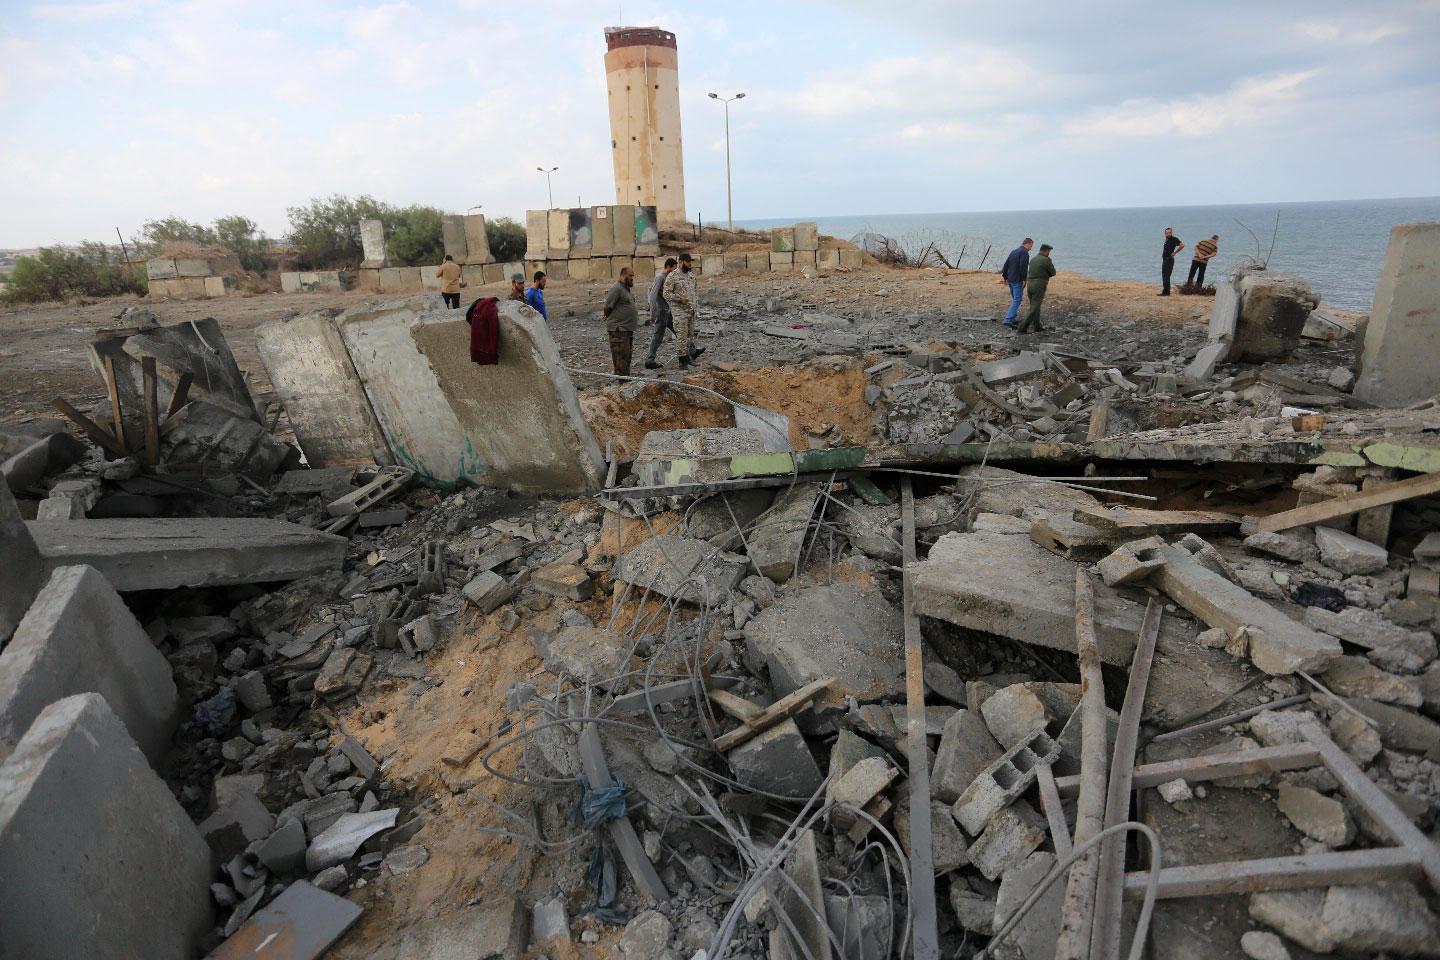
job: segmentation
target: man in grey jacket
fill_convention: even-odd
[[[673,315],[669,305],[664,296],[664,288],[667,276],[678,266],[678,261],[671,256],[665,260],[663,269],[657,273],[648,291],[648,305],[651,322],[655,325],[651,335],[647,358],[644,364],[646,369],[659,369],[662,365],[657,362],[657,354],[667,329],[673,333],[674,329]]]

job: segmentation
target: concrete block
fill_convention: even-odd
[[[1045,706],[1034,692],[1022,684],[1013,684],[1001,689],[985,700],[980,709],[987,726],[997,742],[1008,749],[1028,740],[1038,731],[1043,731],[1050,718]]]
[[[840,251],[835,249],[819,250],[816,253],[816,264],[818,269],[823,270],[838,270],[840,267]]]
[[[772,251],[770,254],[770,270],[774,273],[788,273],[793,270],[794,256],[793,252],[776,253]]]
[[[702,254],[699,259],[700,273],[708,277],[721,275],[726,272],[727,256],[723,254]]]
[[[797,484],[780,494],[768,512],[762,516],[748,535],[749,555],[753,564],[762,574],[778,584],[786,583],[797,571],[802,547],[809,531],[809,523],[822,492],[818,484]]]
[[[739,781],[749,787],[785,796],[808,798],[818,790],[824,778],[794,720],[787,720],[730,751],[727,758]]]
[[[762,274],[770,272],[770,251],[761,251],[759,252],[750,252],[746,254],[746,272],[753,274]]]
[[[301,291],[300,276],[299,272],[286,271],[280,273],[281,289],[281,293],[294,293]]]
[[[1303,279],[1295,276],[1266,271],[1246,272],[1239,281],[1240,306],[1231,348],[1227,355],[1229,360],[1258,362],[1283,359],[1293,353],[1298,344],[1310,311],[1318,305],[1319,298]]]
[[[173,294],[186,299],[204,299],[207,295],[207,282],[214,278],[200,277],[182,277],[171,281]]]
[[[652,280],[658,271],[656,258],[646,257],[636,257],[633,262],[633,269],[638,283],[645,282]]]
[[[0,590],[0,646],[8,640],[26,613],[46,578],[39,550],[20,514],[8,484],[0,482],[0,579],[6,586]]]
[[[506,278],[502,264],[492,262],[481,265],[479,263],[462,266],[462,277],[470,287],[474,287],[505,282]]]
[[[419,272],[420,283],[421,289],[432,291],[440,291],[443,287],[443,279],[436,274],[439,268],[437,264],[436,266],[423,266],[416,268]]]
[[[361,264],[362,268],[384,267],[387,263],[383,223],[376,219],[360,221],[360,235],[362,246],[363,260]]]
[[[609,279],[618,279],[622,269],[633,267],[634,260],[633,256],[611,256],[610,261]]]
[[[569,279],[569,261],[565,259],[557,259],[551,258],[546,261],[544,268],[549,278],[556,281]]]
[[[949,804],[938,800],[932,800],[931,809],[932,860],[936,874],[946,873],[968,864],[968,846],[963,835],[950,810]],[[894,815],[895,830],[903,848],[907,850],[911,849],[910,819],[907,804],[901,804]]]
[[[748,255],[743,252],[726,252],[723,256],[723,264],[724,272],[731,273],[743,273],[747,271],[748,267]]]
[[[492,571],[485,571],[470,581],[462,590],[464,597],[476,606],[482,614],[488,614],[510,599],[513,591],[507,581]]]
[[[1325,565],[1347,576],[1374,573],[1384,569],[1388,565],[1389,554],[1385,548],[1340,530],[1318,525],[1315,529],[1315,543],[1319,549],[1322,561]]]
[[[447,214],[442,216],[442,235],[443,249],[445,254],[454,258],[457,263],[462,263],[466,262],[468,250],[464,219],[462,215]]]
[[[1355,397],[1384,408],[1407,405],[1440,393],[1440,332],[1435,321],[1440,312],[1440,222],[1394,225],[1365,333],[1359,375],[1354,390]]]
[[[179,275],[175,258],[171,257],[154,257],[146,260],[147,277],[151,280],[175,278]]]
[[[704,603],[714,606],[729,602],[730,592],[737,586],[747,570],[746,562],[742,557],[721,551],[704,541],[669,534],[665,534],[646,541],[625,552],[613,572],[614,579],[666,596],[697,604]]]
[[[1145,541],[1140,541],[1123,545],[1097,564],[1097,569],[1105,583],[1112,587],[1140,582],[1146,579],[1165,562],[1155,546],[1144,547],[1139,545]]]
[[[486,271],[487,282],[504,282],[508,284],[512,276],[517,273],[528,276],[527,281],[533,276],[533,273],[526,275],[526,264],[522,261],[510,261],[500,265],[501,268],[499,280],[493,281],[487,279],[491,276],[488,266]]]
[[[592,228],[591,255],[595,257],[607,257],[614,253],[615,245],[614,226],[610,216],[612,208],[604,205],[591,207],[590,212]]]
[[[1005,750],[992,736],[978,710],[958,710],[946,721],[932,767],[931,780],[932,796],[947,802],[954,802],[980,773],[1001,757]]]
[[[993,881],[1025,860],[1046,838],[1048,829],[1043,818],[1025,801],[1019,799],[1014,804],[999,811],[968,850],[969,861],[988,879]]]
[[[841,269],[860,269],[863,262],[862,254],[859,249],[851,248],[839,250],[839,265]]]
[[[638,244],[637,221],[638,210],[636,204],[620,204],[610,207],[610,219],[612,230],[612,255],[632,255],[636,253]]]
[[[818,250],[818,225],[814,222],[797,222],[793,229],[794,244],[793,249],[797,252],[814,252]]]
[[[531,581],[531,586],[545,593],[570,599],[577,602],[582,602],[594,595],[594,585],[587,571],[577,564],[561,563],[552,563],[534,572]]]
[[[1440,922],[1410,881],[1397,881],[1358,886],[1333,886],[1326,889],[1263,892],[1251,895],[1248,907],[1250,918],[1269,926],[1309,950],[1321,953],[1339,952],[1373,955],[1385,953],[1434,957],[1440,938]]]
[[[494,257],[491,251],[487,232],[485,216],[480,213],[470,213],[463,216],[466,253],[462,263],[480,265],[494,263]]]
[[[488,899],[478,905],[464,907],[449,914],[420,922],[407,929],[402,938],[394,960],[520,960],[529,942],[529,913],[517,899],[506,896]]]
[[[954,817],[971,836],[979,835],[995,817],[1033,784],[1040,766],[1054,761],[1060,754],[1060,745],[1042,731],[1036,731],[1027,739],[1017,744],[979,773],[956,801],[953,808]]]
[[[816,251],[810,251],[796,250],[793,255],[793,268],[794,272],[801,272],[805,270],[809,270],[813,272],[817,266],[817,258]]]
[[[202,278],[212,275],[211,265],[209,260],[202,258],[177,258],[175,260],[177,276],[184,278]]]
[[[151,768],[122,723],[99,694],[89,693],[65,698],[45,708],[0,769],[0,903],[0,940],[6,955],[29,960],[59,960],[63,958],[190,960],[211,923],[211,853],[182,807]]]
[[[542,944],[556,937],[567,944],[571,941],[568,915],[563,897],[556,896],[535,903],[532,910],[531,932],[533,941]]]
[[[547,212],[547,239],[546,243],[547,259],[566,259],[571,245],[570,222],[570,211],[566,209],[552,209]]]
[[[789,253],[795,251],[796,232],[794,227],[776,227],[771,229],[771,253]]]
[[[537,261],[544,259],[548,245],[548,211],[542,210],[526,210],[526,218],[527,248],[524,256],[526,260]]]
[[[348,543],[347,539],[283,521],[257,518],[156,518],[148,519],[93,519],[80,524],[64,521],[31,521],[26,526],[38,547],[46,574],[60,567],[83,564],[95,568],[118,591],[169,589],[185,586],[210,586],[291,580],[329,571],[339,571]]]
[[[380,268],[371,268],[361,267],[357,272],[356,288],[362,291],[372,293],[379,293],[381,288]]]
[[[579,281],[603,278],[608,272],[608,258],[587,258],[583,259],[571,259],[567,265],[569,279]],[[597,268],[604,272],[596,273]]]
[[[380,292],[390,294],[404,292],[404,283],[400,267],[385,267],[380,269]]]
[[[39,593],[8,645],[0,653],[0,759],[9,754],[41,711],[51,703],[76,693],[102,694],[131,736],[154,763],[166,752],[177,715],[177,694],[169,664],[113,589],[92,567],[72,566],[57,569]]]

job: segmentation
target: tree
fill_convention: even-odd
[[[522,261],[528,244],[526,227],[508,216],[486,221],[486,233],[489,248],[495,259],[502,263]]]
[[[287,208],[290,225],[288,242],[299,257],[301,267],[308,269],[326,269],[357,265],[363,258],[359,229],[360,220],[367,219],[393,220],[394,209],[366,195],[352,199],[338,194],[327,198],[313,199],[307,205]]]
[[[390,219],[394,226],[387,224],[387,253],[392,260],[403,265],[432,265],[440,262],[444,255],[442,212],[435,207],[413,205],[393,212]]]
[[[234,253],[239,259],[243,269],[263,273],[268,266],[267,257],[272,245],[254,222],[239,214],[216,219],[214,223],[215,242]]]
[[[102,243],[85,242],[77,249],[58,247],[41,248],[34,256],[19,256],[8,280],[3,299],[10,304],[59,301],[78,296],[109,296],[126,292],[145,293],[146,285],[143,279],[132,275],[125,267],[112,260],[109,249]]]
[[[163,219],[146,221],[142,227],[140,237],[133,239],[138,249],[151,256],[160,253],[164,245],[172,243],[210,246],[218,243],[215,232],[198,223],[190,222],[176,216],[170,216]]]

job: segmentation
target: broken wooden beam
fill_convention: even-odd
[[[122,458],[128,455],[126,448],[107,431],[62,398],[52,399],[52,405],[81,429],[90,440],[117,458]]]
[[[1346,516],[1363,511],[1419,497],[1440,494],[1440,472],[1424,474],[1381,487],[1307,505],[1261,518],[1257,524],[1258,531],[1277,532]]]
[[[748,723],[757,720],[764,712],[764,708],[757,705],[725,690],[711,690],[708,695],[712,702],[732,717],[744,723]]]
[[[174,388],[165,412],[165,420],[175,415],[188,401],[188,394],[194,379],[193,372],[185,371],[180,376]]]
[[[107,355],[104,361],[105,380],[112,413],[113,434],[122,449],[128,450],[123,421],[123,413],[119,391],[119,386],[113,357]],[[121,456],[127,455],[122,452]]]
[[[1154,510],[1118,505],[1111,507],[1095,506],[1078,508],[1072,517],[1078,522],[1097,529],[1138,538],[1153,535],[1170,535],[1191,532],[1200,534],[1229,532],[1237,529],[1241,522],[1241,516],[1214,511]]]
[[[834,678],[827,677],[812,682],[782,698],[750,719],[743,722],[742,726],[717,738],[714,743],[717,750],[727,752],[782,722],[793,717],[807,707],[817,695],[834,683]]]
[[[155,358],[147,355],[141,359],[143,384],[144,453],[146,464],[154,468],[159,462],[160,450],[157,372]]]

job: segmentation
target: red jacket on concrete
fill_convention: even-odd
[[[469,308],[466,315],[467,321],[470,325],[470,357],[473,363],[483,365],[494,365],[498,363],[499,343],[499,321],[496,297],[487,297],[476,300]]]

